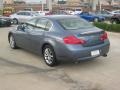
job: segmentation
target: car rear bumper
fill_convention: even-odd
[[[108,40],[107,42],[106,42],[103,44],[98,45],[90,47],[82,47],[78,48],[77,46],[75,47],[70,46],[66,49],[62,50],[63,51],[61,54],[60,52],[58,56],[57,54],[57,59],[60,60],[68,60],[77,61],[91,59],[101,56],[107,55],[107,54],[109,51],[110,44]],[[99,54],[97,55],[92,56],[91,53],[93,51],[97,51],[95,50],[99,50]]]

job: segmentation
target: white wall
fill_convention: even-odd
[[[97,5],[99,0],[92,0],[93,5],[92,6],[92,10],[95,11],[96,11],[96,5]]]
[[[3,0],[0,0],[0,9],[4,8],[3,7]]]

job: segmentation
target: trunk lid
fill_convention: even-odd
[[[104,31],[98,28],[94,27],[94,28],[85,29],[77,30],[73,30],[69,31],[73,34],[75,34],[73,35],[77,37],[77,38],[85,40],[86,42],[87,43],[83,44],[84,47],[88,47],[97,45],[102,44],[105,42],[101,40],[100,41],[100,37],[104,32]]]

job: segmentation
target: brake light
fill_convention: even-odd
[[[87,41],[80,39],[79,39],[74,36],[68,36],[63,39],[65,44],[83,44]]]
[[[100,40],[104,41],[104,40],[108,39],[107,33],[105,32],[103,32],[105,33],[100,36]]]

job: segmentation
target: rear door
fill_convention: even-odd
[[[34,31],[33,29],[30,33],[30,38],[31,48],[33,48],[34,52],[38,53],[39,52],[40,54],[41,47],[44,41],[45,35],[44,37],[45,32],[49,32],[49,27],[51,27],[51,25],[50,21],[44,18],[40,18],[42,19],[38,19],[37,23],[36,21],[36,25],[34,29]],[[49,24],[50,22],[50,26]],[[49,25],[49,26],[48,27],[48,25]]]

